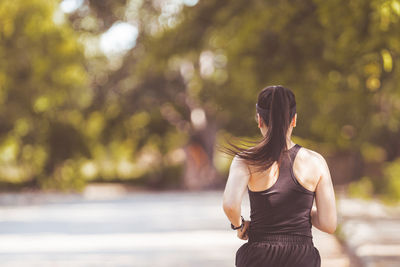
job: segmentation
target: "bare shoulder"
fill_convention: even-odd
[[[245,166],[246,164],[244,160],[244,159],[241,158],[237,155],[235,155],[232,160],[232,164],[241,165],[241,166]]]
[[[299,151],[299,155],[302,155],[307,158],[311,160],[311,161],[318,162],[323,161],[325,160],[323,156],[319,153],[315,151],[308,148],[302,146]]]
[[[249,169],[248,170],[248,165],[245,160],[241,158],[237,155],[235,155],[232,160],[231,167],[232,168],[244,170],[248,171]]]
[[[323,156],[319,153],[315,151],[305,147],[301,147],[299,151],[298,150],[299,157],[300,157],[304,160],[308,161],[309,163],[314,164],[320,165],[326,163],[326,162]]]
[[[325,158],[319,153],[315,151],[305,147],[301,147],[296,157],[295,166],[305,177],[309,177],[309,179],[313,180],[313,184],[318,183],[319,179],[324,171],[325,172],[327,168],[327,164]]]

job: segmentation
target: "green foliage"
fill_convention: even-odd
[[[353,0],[349,3],[345,1],[308,1],[201,1],[194,7],[184,8],[176,25],[159,32],[153,36],[144,34],[136,52],[139,59],[132,68],[140,80],[158,80],[149,87],[153,92],[171,92],[172,101],[167,93],[163,99],[167,102],[172,102],[177,111],[182,111],[182,117],[188,117],[187,110],[179,107],[187,105],[174,98],[176,90],[204,108],[208,118],[215,119],[220,127],[236,135],[252,136],[259,133],[253,120],[256,96],[260,89],[268,85],[277,83],[285,85],[292,89],[297,97],[299,120],[295,135],[321,143],[330,143],[340,150],[358,150],[365,141],[392,150],[384,135],[394,137],[399,130],[398,123],[400,96],[397,86],[398,82],[397,67],[399,49],[397,1],[371,1]],[[169,81],[182,76],[184,84],[179,83],[173,88],[164,85]]]
[[[0,1],[0,54],[2,59],[0,63],[0,127],[1,131],[0,142],[0,180],[10,183],[21,183],[26,182],[46,187],[54,182],[59,180],[62,188],[68,187],[81,188],[83,184],[81,179],[72,175],[72,161],[66,161],[78,155],[86,152],[81,133],[74,128],[71,115],[77,110],[82,110],[91,104],[92,93],[88,85],[88,78],[85,68],[82,48],[78,43],[76,34],[66,25],[56,25],[53,20],[53,13],[59,1],[43,1],[37,0],[29,1],[17,0],[15,1]]]
[[[259,131],[254,120],[257,93],[266,85],[281,84],[292,89],[297,98],[298,123],[294,133],[295,138],[312,149],[360,151],[366,163],[391,161],[400,155],[397,143],[400,127],[399,55],[400,51],[400,2],[396,0],[365,0],[245,1],[211,0],[201,1],[194,7],[180,6],[181,11],[169,15],[162,1],[153,5],[148,1],[86,1],[82,7],[68,17],[69,23],[55,23],[53,19],[59,1],[17,0],[0,2],[0,138],[0,181],[11,183],[27,182],[46,188],[82,188],[87,181],[136,180],[144,179],[155,185],[177,184],[184,160],[183,147],[189,142],[199,143],[221,174],[225,174],[230,162],[214,150],[214,141],[221,142],[220,136],[227,134],[257,139]],[[90,52],[93,48],[88,40],[94,40],[114,23],[121,20],[137,21],[140,33],[136,46],[122,58],[107,60],[105,56]],[[367,197],[376,192],[376,181],[367,173],[361,180],[350,185],[349,190],[355,195]],[[385,189],[391,197],[398,198],[398,171],[393,163],[386,168]],[[196,111],[205,114],[205,128],[196,126]]]
[[[254,136],[259,133],[253,120],[256,97],[260,89],[271,84],[284,84],[296,93],[298,108],[298,126],[293,134],[317,144],[328,144],[336,150],[352,150],[358,152],[361,148],[367,162],[389,160],[400,153],[397,144],[399,130],[400,102],[398,57],[400,40],[398,34],[400,27],[399,1],[365,1],[361,0],[339,1],[323,1],[241,1],[200,1],[196,8],[184,8],[178,25],[146,40],[146,47],[152,52],[144,55],[146,66],[158,65],[157,71],[144,73],[144,77],[170,77],[180,70],[185,81],[183,92],[206,109],[207,117],[215,119],[222,129],[239,136]],[[364,178],[359,182],[351,185],[351,191],[358,195],[366,197],[374,193],[375,183],[369,178]],[[185,69],[170,68],[163,62],[178,58]],[[144,65],[138,64],[137,68],[146,69]],[[223,164],[217,159],[218,163],[224,171]]]
[[[42,175],[38,177],[41,187],[44,190],[57,189],[61,191],[67,192],[71,190],[81,192],[84,188],[86,184],[86,181],[80,170],[80,165],[78,160],[69,159],[57,165],[52,175],[50,180],[48,177]]]
[[[386,193],[384,197],[387,201],[396,202],[400,202],[400,158],[398,158],[392,162],[389,162],[385,164],[384,171],[384,179],[386,187],[385,189]]]
[[[353,182],[349,184],[347,189],[350,196],[353,197],[367,199],[373,198],[372,197],[374,193],[374,185],[370,178],[366,176],[365,176],[360,179],[360,180]]]
[[[392,204],[399,203],[400,199],[400,158],[398,158],[391,162],[385,162],[383,169],[383,177],[372,178],[365,176],[360,179],[360,180],[350,183],[348,187],[348,192],[350,196],[368,199],[374,196],[378,196],[379,197],[388,204]]]

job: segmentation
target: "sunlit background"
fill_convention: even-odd
[[[324,266],[398,266],[400,259],[400,69],[400,2],[396,0],[305,0],[301,1],[155,0],[16,0],[0,2],[0,232],[0,261],[7,266],[233,266],[236,249],[245,241],[236,238],[222,209],[222,194],[232,159],[218,150],[232,136],[258,140],[261,135],[254,120],[256,96],[266,85],[281,84],[291,89],[296,95],[298,119],[292,138],[294,142],[322,154],[328,162],[338,199],[339,228],[332,237],[315,230],[315,241],[321,249]],[[246,197],[242,209],[248,220],[249,206]]]

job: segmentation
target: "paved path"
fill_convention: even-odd
[[[338,208],[342,225],[342,231],[343,235],[347,241],[347,245],[361,261],[362,265],[366,267],[396,267],[400,266],[400,206],[395,207],[391,207],[384,205],[378,200],[365,200],[348,198],[343,195],[339,198],[338,204]]]
[[[201,192],[197,193],[167,192],[160,193],[148,192],[125,193],[121,190],[93,190],[89,188],[84,195],[22,195],[4,194],[0,196],[0,258],[1,266],[41,266],[108,266],[169,267],[200,266],[214,267],[234,266],[235,252],[244,241],[237,238],[234,231],[229,229],[229,223],[222,210],[222,191]],[[350,266],[348,257],[344,254],[340,245],[332,235],[324,234],[313,228],[314,242],[323,259],[322,267],[333,266],[338,267]],[[244,217],[249,218],[248,198],[246,194],[242,209]]]

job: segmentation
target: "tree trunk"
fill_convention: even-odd
[[[216,129],[217,131],[216,123],[209,121],[203,129],[199,130],[194,130],[187,144],[184,149],[186,156],[185,168],[184,170],[183,185],[184,189],[190,190],[190,191],[214,188],[217,183],[217,172],[213,163],[214,147],[216,139]]]

